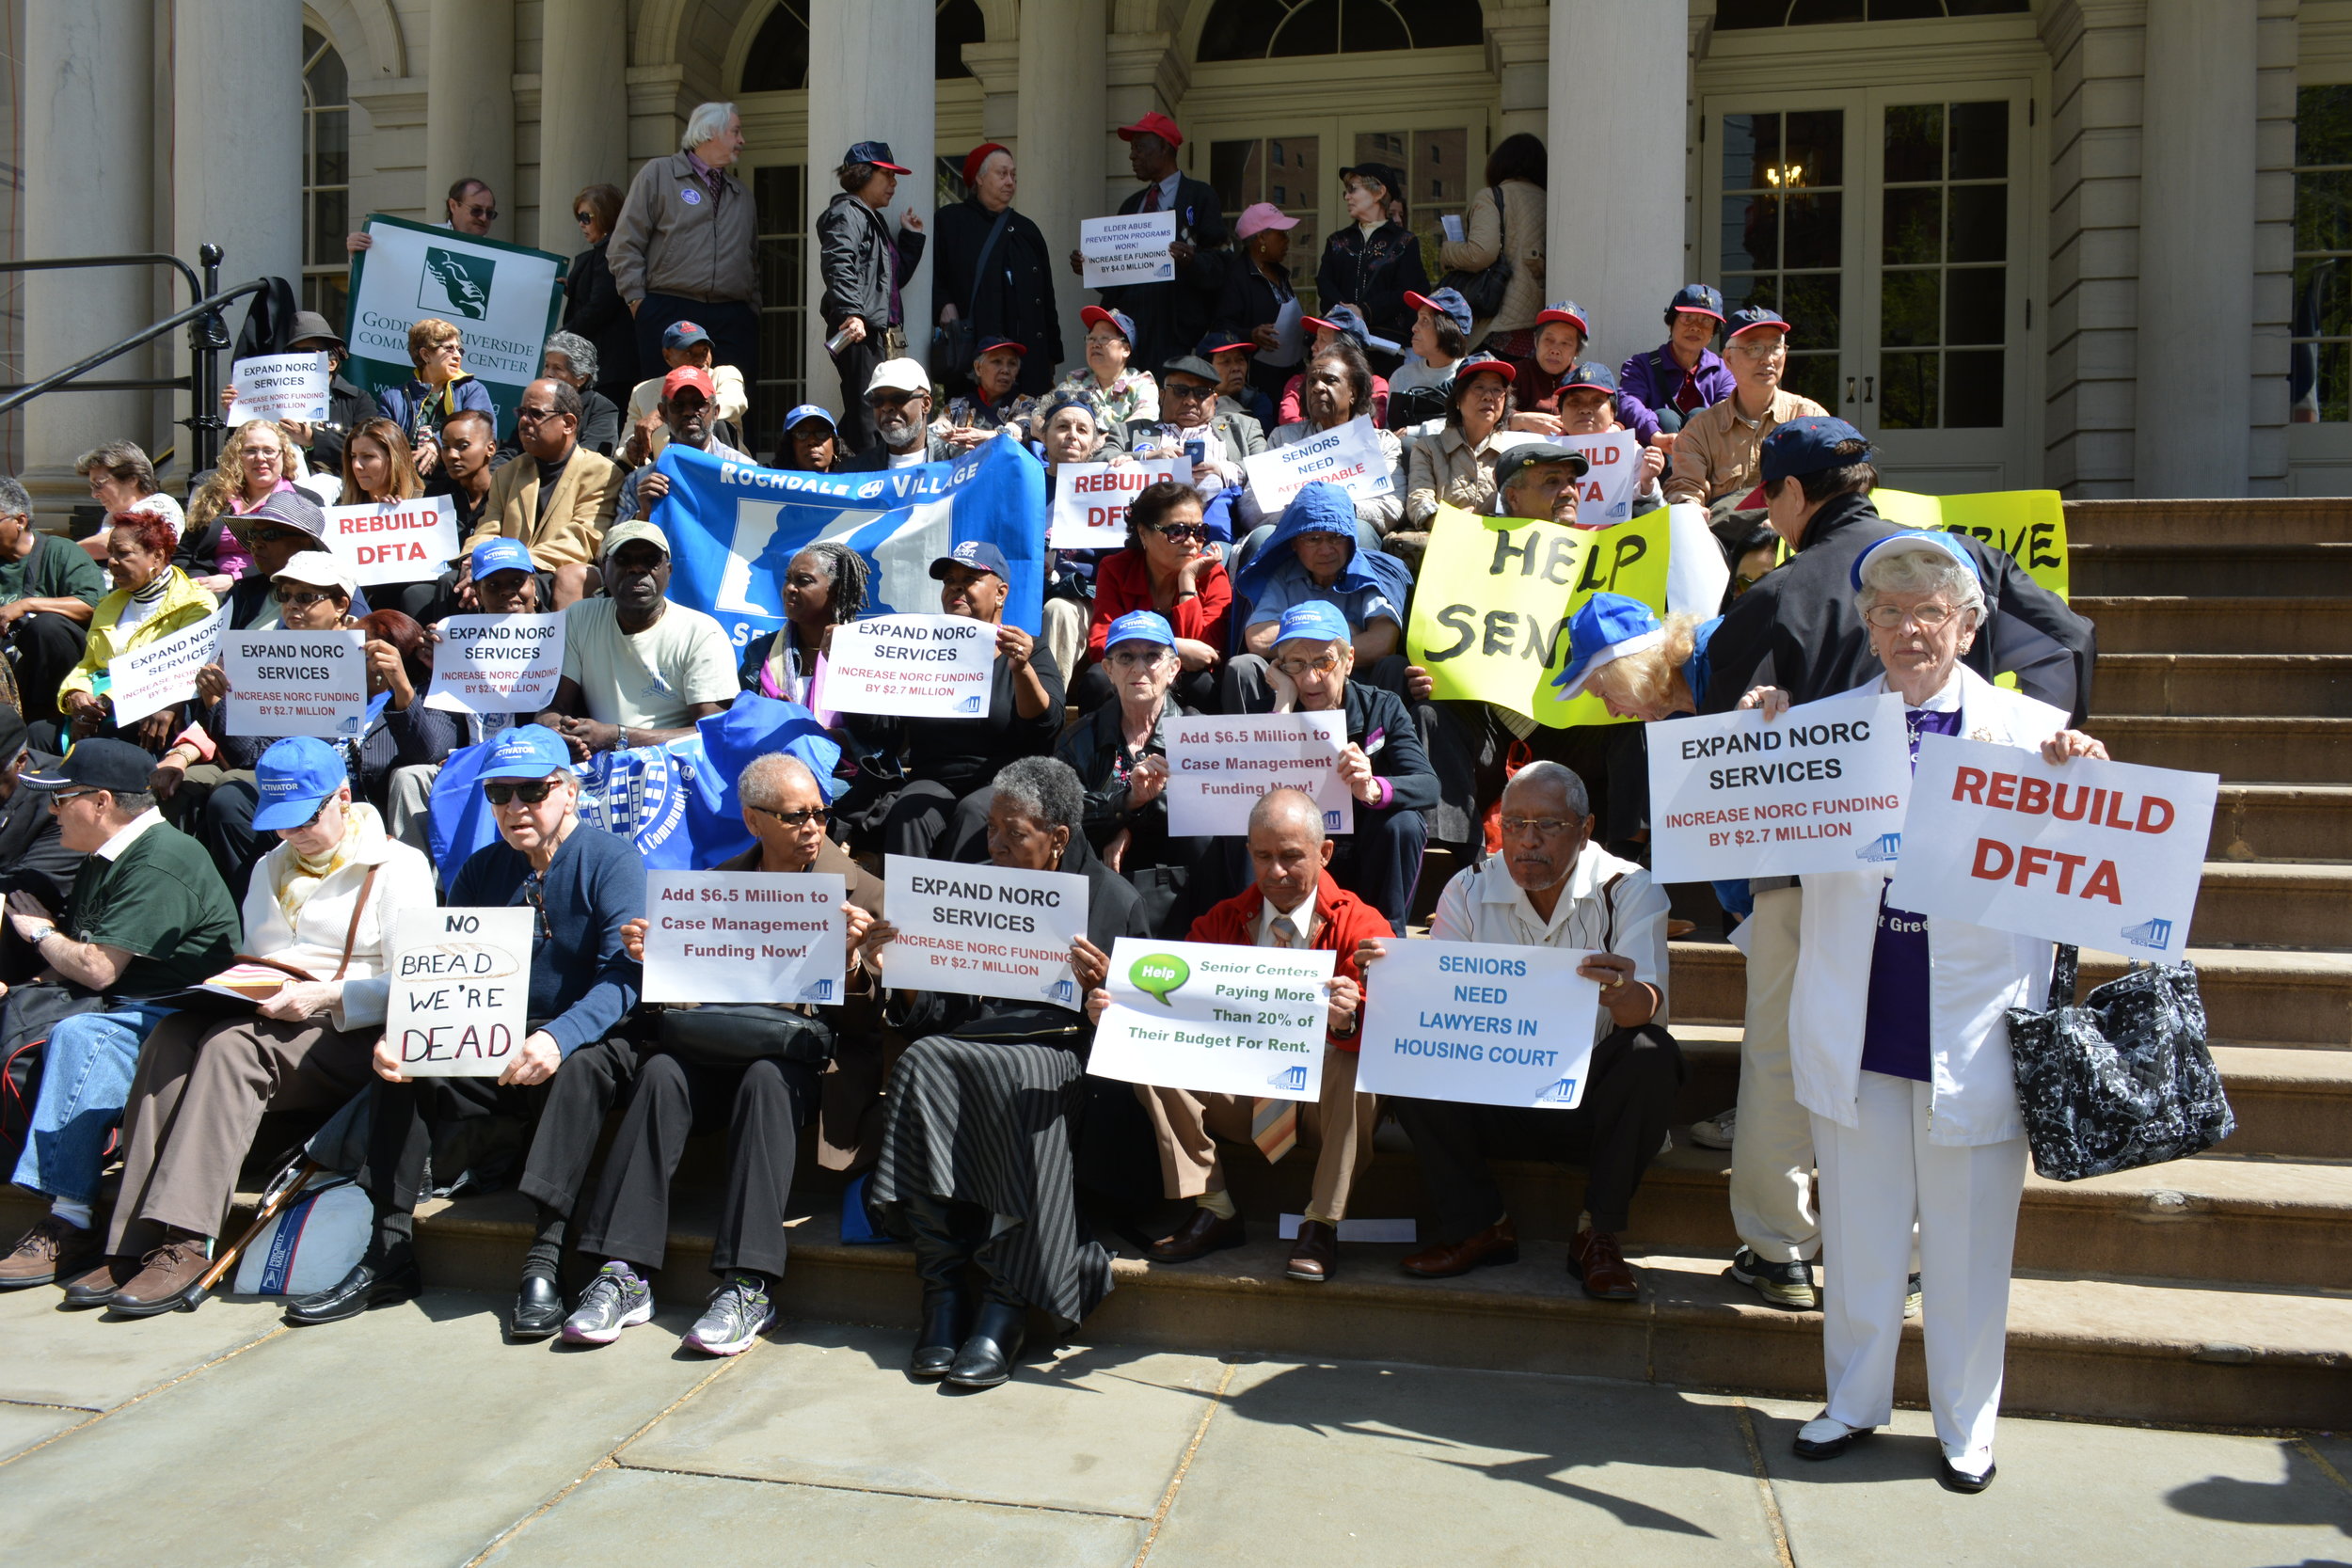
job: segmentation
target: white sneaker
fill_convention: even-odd
[[[1717,1150],[1728,1150],[1733,1148],[1736,1109],[1727,1109],[1711,1118],[1693,1123],[1690,1129],[1691,1139],[1697,1147]]]

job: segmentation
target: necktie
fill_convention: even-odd
[[[1161,187],[1157,182],[1148,188],[1141,211],[1147,214],[1155,214],[1161,210]]]
[[[1297,1142],[1297,1103],[1294,1101],[1261,1098],[1252,1102],[1251,1139],[1270,1164],[1279,1162]],[[1303,945],[1301,929],[1289,914],[1277,913],[1268,927],[1273,947],[1288,949]]]

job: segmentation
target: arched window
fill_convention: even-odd
[[[779,0],[757,33],[746,58],[739,89],[744,93],[801,89],[806,87],[809,60],[808,11],[811,0]],[[983,40],[986,24],[977,0],[937,0],[935,29],[935,78],[941,80],[970,77],[961,54],[964,43]]]
[[[1218,0],[1202,29],[1197,57],[1203,62],[1482,44],[1483,12],[1476,0]]]
[[[316,30],[306,27],[303,34],[304,149],[303,176],[304,216],[303,304],[339,325],[344,322],[349,261],[342,243],[349,227],[350,179],[348,83],[344,65],[332,44]]]
[[[1721,0],[1714,25],[1717,31],[1738,30],[1814,24],[1979,16],[2030,11],[2030,0]]]

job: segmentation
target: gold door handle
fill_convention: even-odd
[[[1845,402],[1851,404],[1856,401],[1856,377],[1849,375],[1845,380]]]

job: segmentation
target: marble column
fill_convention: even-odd
[[[515,233],[513,214],[521,197],[515,183],[514,71],[515,65],[513,0],[432,0],[427,48],[428,119],[426,122],[423,221],[436,224],[446,217],[444,198],[449,185],[462,178],[481,179],[492,188],[501,214],[489,230],[493,238],[511,239]]]
[[[286,277],[298,287],[303,256],[303,11],[301,0],[208,0],[200,18],[183,6],[173,37],[173,165],[171,176],[174,252],[194,262],[200,243],[218,243],[227,252],[221,270],[225,285],[262,276]],[[241,306],[231,315],[232,326],[243,320]]]
[[[541,80],[539,247],[568,256],[585,247],[584,234],[572,220],[570,201],[588,183],[608,182],[626,191],[630,172],[628,157],[627,0],[546,0]]]
[[[1486,9],[1485,36],[1489,66],[1500,83],[1497,140],[1525,132],[1542,136],[1548,132],[1550,17],[1549,0],[1519,0],[1516,4],[1491,3]]]
[[[1021,18],[1017,208],[1040,226],[1050,256],[1060,260],[1076,247],[1080,221],[1113,210],[1103,205],[1107,103],[1104,8],[1099,0],[1027,0]],[[1058,260],[1054,273],[1066,366],[1082,361],[1084,334],[1077,311],[1094,298]]]

